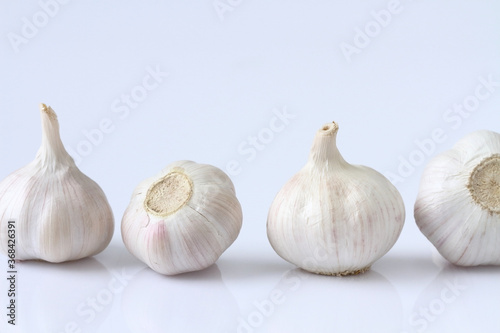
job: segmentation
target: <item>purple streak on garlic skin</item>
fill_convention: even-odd
[[[66,151],[60,138],[57,116],[51,108],[42,104],[40,108],[42,121],[42,143],[35,160],[10,175],[0,183],[0,249],[7,254],[8,239],[6,226],[10,218],[16,219],[16,259],[21,260],[38,259],[57,263],[92,256],[104,250],[111,240],[114,228],[114,217],[103,190],[92,180],[81,172]]]
[[[179,161],[169,165],[156,177],[145,180],[136,188],[122,220],[122,236],[127,249],[156,272],[167,275],[171,275],[200,270],[212,265],[235,240],[240,232],[242,221],[241,207],[236,197],[234,187],[228,176],[221,170],[209,165],[198,164],[190,161]]]
[[[282,258],[306,270],[316,273],[330,275],[346,275],[364,272],[393,246],[402,229],[405,215],[403,202],[398,190],[382,175],[369,167],[349,165],[342,157],[336,146],[337,124],[331,122],[318,131],[313,143],[307,164],[284,185],[274,200],[269,212],[267,225],[268,237],[273,248]]]

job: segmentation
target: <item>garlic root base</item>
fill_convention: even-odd
[[[362,274],[370,270],[371,266],[370,266],[357,270],[353,271],[333,272],[310,271],[309,271],[305,269],[304,270],[315,274],[327,276],[346,276],[357,275]]]

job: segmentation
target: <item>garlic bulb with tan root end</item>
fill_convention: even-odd
[[[124,214],[122,221],[122,236],[127,249],[135,256],[157,272],[168,275],[200,270],[212,265],[229,246],[236,240],[242,225],[242,212],[240,204],[236,197],[233,184],[230,179],[222,170],[210,165],[200,164],[190,161],[179,161],[168,165],[158,176],[147,179],[138,185],[134,192],[130,203]]]
[[[350,275],[364,272],[378,259],[391,249],[398,238],[404,224],[405,214],[403,201],[398,191],[383,175],[368,167],[348,164],[341,156],[336,146],[337,124],[333,122],[323,126],[315,136],[307,164],[284,185],[275,198],[268,214],[267,229],[268,238],[275,251],[284,259],[310,272],[327,275]]]
[[[34,161],[11,174],[0,183],[0,248],[3,253],[11,253],[12,245],[15,244],[15,258],[19,260],[39,259],[55,263],[79,259],[97,254],[106,248],[112,238],[114,227],[114,219],[111,209],[104,193],[98,184],[82,173],[76,166],[74,161],[67,153],[60,138],[57,116],[51,108],[41,103],[42,133],[42,144]],[[12,233],[8,232],[8,226],[13,218],[15,225],[15,241]]]
[[[453,148],[437,156],[428,163],[422,176],[419,191],[414,209],[415,220],[421,231],[437,249],[443,257],[454,264],[464,266],[489,265],[500,265],[500,134],[484,130],[471,133],[456,143]]]

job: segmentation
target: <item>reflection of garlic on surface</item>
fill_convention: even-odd
[[[22,260],[39,259],[51,262],[60,262],[78,259],[94,255],[104,250],[111,240],[114,228],[114,221],[112,212],[105,195],[100,187],[77,168],[73,160],[65,150],[60,137],[57,116],[51,108],[41,104],[42,130],[42,144],[34,161],[11,174],[0,183],[0,249],[7,254],[10,243],[7,229],[8,219],[14,219],[16,223],[15,243],[16,259]]]
[[[122,236],[127,249],[135,256],[157,272],[168,275],[173,275],[185,272],[201,270],[213,264],[220,256],[237,238],[242,224],[242,210],[235,194],[233,183],[223,171],[213,166],[187,161],[179,161],[169,165],[157,176],[145,180],[136,187],[129,205],[122,218]]]
[[[414,209],[415,221],[422,232],[447,260],[457,265],[470,266],[486,264],[500,264],[500,134],[489,131],[477,131],[466,136],[462,139],[451,149],[437,156],[429,162],[423,173],[417,198]]]
[[[346,275],[364,272],[394,245],[402,229],[405,215],[403,201],[397,189],[382,175],[376,171],[365,166],[350,165],[341,156],[336,146],[337,123],[328,123],[316,133],[308,163],[284,185],[274,200],[269,212],[267,226],[268,238],[275,251],[284,259],[306,270],[316,273],[328,275]]]

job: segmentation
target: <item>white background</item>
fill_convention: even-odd
[[[6,325],[7,282],[0,278],[0,331],[51,332],[499,332],[500,271],[497,267],[459,268],[446,263],[416,227],[412,213],[420,176],[429,158],[449,148],[464,135],[480,128],[500,132],[500,5],[498,1],[299,1],[226,0],[184,1],[70,1],[54,5],[55,0],[3,2],[0,6],[0,178],[32,161],[39,146],[41,133],[38,103],[47,103],[58,113],[63,143],[78,161],[80,169],[103,187],[115,214],[115,235],[109,247],[94,258],[58,265],[36,262],[18,263],[18,329]],[[267,210],[280,187],[305,164],[315,131],[332,119],[339,123],[338,147],[348,162],[367,165],[389,176],[404,197],[407,219],[398,243],[364,275],[344,278],[324,277],[302,272],[276,255],[266,239]],[[211,164],[229,172],[226,164],[236,159],[239,171],[230,173],[244,211],[244,224],[239,237],[214,266],[204,271],[172,277],[158,275],[128,253],[120,238],[120,220],[135,186],[146,177],[153,176],[169,163],[184,159]],[[285,111],[295,117],[270,137],[268,129],[276,113]],[[161,71],[154,88],[141,96],[143,80],[152,71]],[[493,81],[487,98],[474,99],[482,80]],[[260,137],[267,142],[250,154],[249,137]],[[137,104],[127,110],[121,97],[133,94]],[[103,121],[113,124],[101,138],[95,131]],[[440,142],[429,143],[435,130],[443,132]],[[0,256],[0,270],[7,270],[7,257]],[[460,116],[453,107],[475,102],[466,106]],[[91,144],[85,133],[95,133]]]

